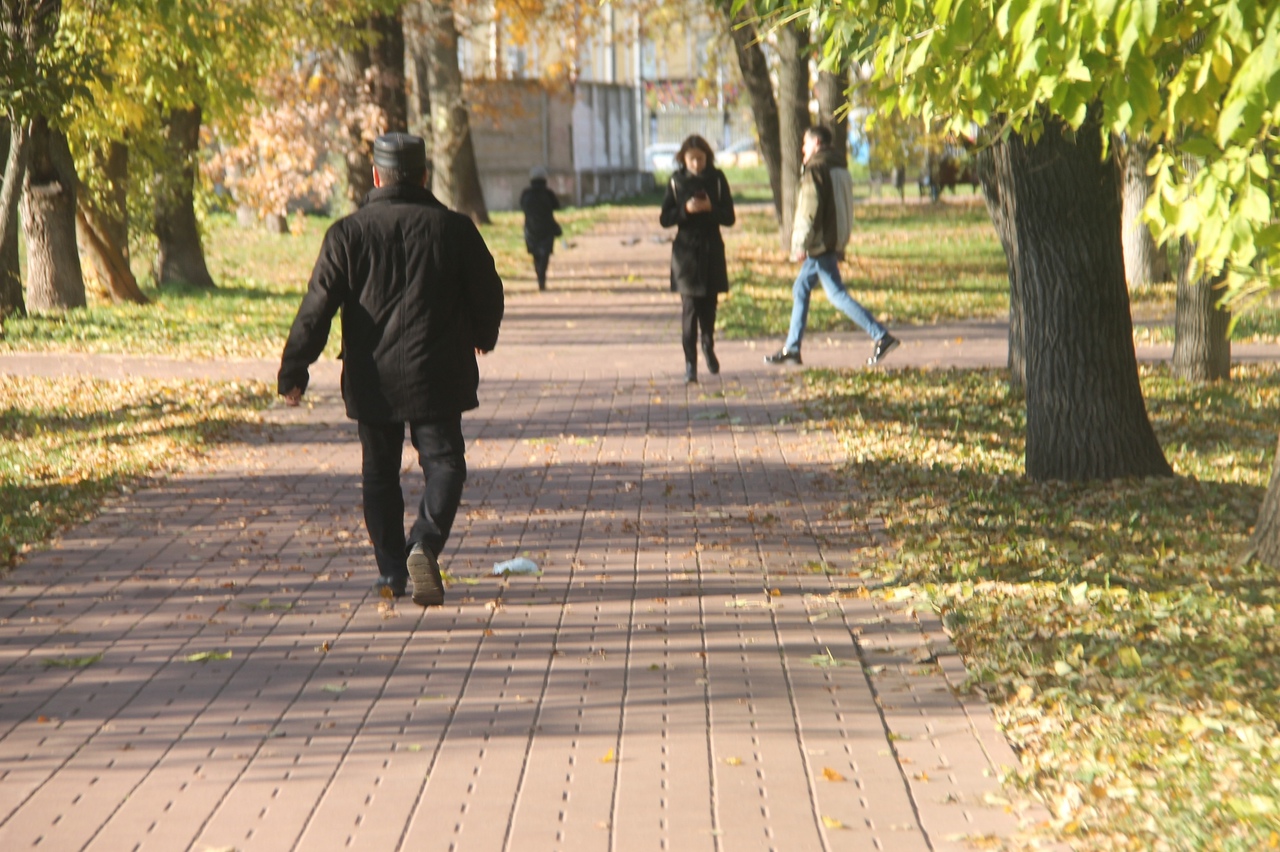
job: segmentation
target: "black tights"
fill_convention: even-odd
[[[551,252],[544,253],[538,252],[532,254],[539,290],[545,290],[547,274]]]
[[[717,311],[718,293],[705,296],[682,296],[682,340],[686,363],[697,365],[697,347],[699,330],[701,330],[702,344],[704,351],[714,350],[714,329]]]

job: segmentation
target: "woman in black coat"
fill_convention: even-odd
[[[719,373],[719,363],[714,351],[714,328],[719,294],[729,291],[724,245],[719,228],[734,225],[735,216],[730,189],[725,176],[714,165],[714,155],[708,143],[699,135],[691,135],[683,143],[676,157],[678,167],[668,183],[660,218],[662,227],[678,226],[671,254],[671,289],[682,296],[682,339],[686,364],[686,382],[697,382],[697,345],[699,328],[708,371],[713,375]]]
[[[555,239],[562,235],[562,229],[556,221],[554,213],[560,207],[558,196],[547,185],[548,175],[545,167],[537,166],[531,170],[531,184],[521,192],[520,205],[525,217],[524,232],[527,250],[533,258],[539,291],[545,290],[549,263],[554,247]]]

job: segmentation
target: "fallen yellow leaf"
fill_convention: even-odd
[[[725,763],[732,766],[739,766],[743,764],[743,760],[739,757],[729,757],[725,759]]]
[[[611,763],[615,761],[615,753],[614,749],[610,749],[604,756],[600,758],[600,762],[605,763]]]
[[[843,782],[847,780],[842,774],[829,767],[824,767],[823,771],[823,775],[826,780],[834,782]]]
[[[823,815],[821,818],[824,826],[829,829],[846,829],[847,827],[843,822],[835,818]]]

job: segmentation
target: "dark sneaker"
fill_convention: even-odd
[[[720,370],[720,364],[713,348],[709,347],[704,347],[703,351],[708,372],[712,375],[718,375]]]
[[[868,358],[868,365],[875,365],[879,363],[894,349],[900,345],[900,340],[887,333],[876,342],[875,350],[872,356]]]
[[[373,589],[381,597],[388,600],[394,600],[404,596],[406,592],[408,576],[397,578],[382,576],[375,583]]]
[[[692,363],[686,363],[685,379],[686,383],[697,383],[697,372],[696,365]]]
[[[419,543],[413,545],[407,559],[407,566],[410,578],[413,582],[413,592],[412,599],[414,603],[424,607],[442,605],[445,597],[438,561],[433,554]]]
[[[783,349],[775,353],[764,357],[765,363],[778,365],[785,364],[802,365],[801,355],[799,351],[790,351]]]

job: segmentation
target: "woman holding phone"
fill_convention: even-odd
[[[671,290],[680,294],[682,302],[682,334],[686,382],[697,383],[697,348],[699,332],[708,371],[714,375],[720,371],[714,348],[714,328],[719,294],[729,291],[724,245],[720,232],[721,226],[732,226],[736,220],[729,185],[723,173],[714,166],[714,154],[705,139],[695,134],[686,138],[676,156],[677,168],[669,179],[659,221],[663,227],[677,226],[671,261]]]

